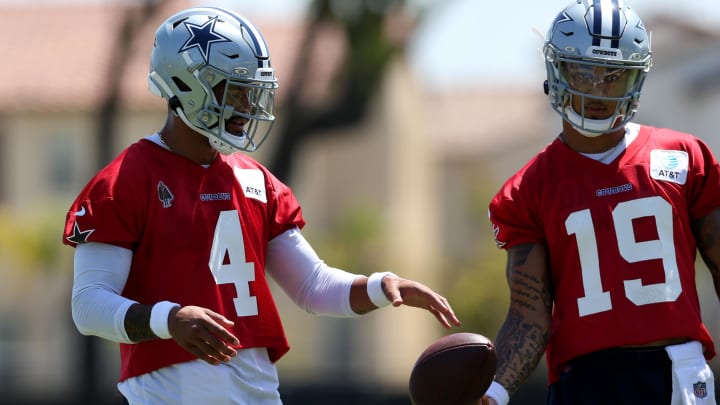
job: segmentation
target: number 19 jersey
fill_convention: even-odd
[[[599,162],[571,150],[559,138],[550,144],[504,184],[491,202],[489,212],[498,246],[506,249],[523,243],[541,243],[547,245],[554,299],[550,337],[546,352],[550,383],[556,381],[564,363],[578,356],[606,348],[644,344],[664,339],[685,338],[702,342],[706,359],[715,356],[713,341],[702,321],[695,280],[696,245],[691,223],[720,205],[720,173],[717,161],[707,146],[696,137],[670,130],[641,126],[638,136],[619,157],[609,164]]]
[[[241,341],[238,348],[267,347],[271,362],[277,361],[289,347],[264,271],[268,241],[287,230],[304,225],[301,209],[291,190],[257,162],[244,154],[219,155],[207,169],[144,138],[129,147],[90,181],[71,206],[65,225],[64,242],[72,246],[78,243],[95,242],[117,245],[134,251],[131,268],[122,296],[148,305],[167,300],[184,306],[193,305],[208,308],[235,322],[231,332]],[[156,339],[135,344],[122,344],[120,381],[173,364],[197,358],[171,340]]]

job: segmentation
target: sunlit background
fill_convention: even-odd
[[[0,391],[1,404],[120,404],[115,387],[119,365],[116,344],[78,335],[70,318],[69,294],[72,278],[72,250],[60,243],[66,209],[90,177],[127,145],[161,128],[166,106],[147,91],[147,68],[155,27],[171,14],[194,4],[223,5],[246,15],[258,25],[267,40],[280,82],[278,123],[269,142],[254,156],[293,188],[305,211],[306,236],[328,264],[362,274],[386,270],[426,283],[448,297],[464,324],[461,329],[494,337],[507,308],[503,252],[495,248],[487,217],[487,203],[500,184],[557,134],[561,123],[543,94],[544,66],[539,50],[547,26],[567,1],[387,0],[140,1],[0,0],[0,186]],[[423,310],[387,308],[355,320],[320,318],[299,310],[278,290],[277,298],[292,348],[279,363],[282,393],[286,404],[409,404],[406,382],[415,359],[428,344],[446,332]],[[655,63],[644,90],[637,121],[695,133],[720,154],[720,8],[715,0],[637,0],[632,3],[652,33]],[[704,264],[698,262],[698,279],[705,321],[720,346],[720,306]],[[544,404],[545,371],[543,363],[514,399],[513,404]],[[718,375],[720,362],[711,362]]]

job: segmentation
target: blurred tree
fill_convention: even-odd
[[[315,0],[310,7],[306,28],[293,72],[292,80],[288,87],[288,97],[284,107],[280,131],[272,136],[277,137],[277,146],[270,158],[269,168],[283,181],[290,183],[297,148],[308,138],[321,135],[325,131],[357,125],[366,115],[370,101],[382,83],[384,71],[394,57],[403,51],[410,26],[404,18],[408,16],[403,8],[405,0]],[[329,60],[324,56],[316,57],[312,50],[316,49],[324,28],[329,25],[338,28],[345,36],[345,50],[341,64],[334,77],[321,79],[331,81],[333,92],[321,102],[309,104],[305,96],[314,84],[308,79],[313,71]]]
[[[139,7],[130,6],[124,8],[124,14],[118,28],[110,55],[110,59],[105,77],[108,79],[104,81],[106,87],[102,91],[102,100],[98,111],[96,123],[98,143],[97,164],[98,170],[110,162],[115,153],[114,145],[117,134],[117,116],[120,100],[122,79],[132,55],[132,51],[137,35],[142,32],[142,27],[152,20],[166,0],[143,0]]]

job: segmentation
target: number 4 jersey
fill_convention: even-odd
[[[72,246],[86,242],[102,242],[133,250],[132,267],[122,295],[137,302],[150,305],[163,300],[209,308],[235,322],[232,332],[239,338],[241,347],[268,347],[270,361],[277,361],[289,348],[264,272],[268,241],[287,230],[305,225],[300,207],[292,192],[256,161],[243,154],[220,155],[207,169],[166,150],[145,138],[132,145],[93,178],[79,195],[68,213],[63,242]],[[195,359],[194,355],[184,350],[172,340],[156,339],[138,344],[121,344],[121,380],[149,372],[176,363]]]
[[[559,138],[550,144],[504,184],[490,204],[489,214],[498,246],[507,249],[518,244],[541,243],[547,245],[554,295],[551,334],[546,354],[550,383],[556,380],[563,364],[572,358],[601,349],[627,345],[639,345],[664,339],[687,338],[702,342],[707,359],[715,355],[713,342],[701,319],[700,308],[695,282],[696,243],[690,224],[720,205],[720,178],[718,164],[708,147],[695,137],[670,130],[641,126],[637,137],[612,164],[601,163],[571,150]]]

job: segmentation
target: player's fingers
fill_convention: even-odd
[[[446,298],[434,292],[426,286],[419,285],[415,291],[412,299],[408,297],[405,301],[406,304],[427,309],[435,315],[441,323],[447,327],[451,327],[451,324],[460,325],[461,323],[455,314],[452,308]]]
[[[238,339],[220,325],[211,320],[207,320],[207,324],[203,325],[203,330],[198,336],[199,340],[205,344],[208,348],[207,353],[215,357],[219,356],[223,361],[228,361],[230,357],[235,356],[237,352],[230,344],[235,345],[239,344]]]
[[[215,321],[227,327],[232,327],[234,324],[234,322],[228,319],[224,316],[223,315],[213,311],[209,309],[205,309],[206,314]]]
[[[446,298],[441,296],[439,300],[442,305],[439,309],[442,314],[453,324],[459,326],[461,325],[461,321],[458,319],[449,303]]]
[[[228,345],[225,341],[218,338],[212,334],[210,334],[205,342],[204,342],[207,349],[206,353],[211,356],[219,359],[226,362],[228,361],[237,354],[237,351],[232,347]]]
[[[237,352],[235,349],[227,345],[225,341],[221,340],[205,328],[201,328],[205,331],[201,331],[195,335],[192,341],[192,345],[202,352],[203,355],[203,359],[207,361],[204,357],[205,355],[209,358],[225,362],[230,361],[231,357],[235,356]]]
[[[437,300],[427,308],[438,320],[444,327],[449,329],[454,325],[458,326],[462,324],[461,323],[445,299],[441,297],[443,300]]]
[[[239,341],[228,329],[234,325],[234,322],[229,320],[222,315],[217,313],[210,310],[206,311],[210,319],[207,326],[208,330],[213,334],[217,336],[221,339],[233,345],[238,345]]]
[[[219,356],[213,356],[210,352],[206,347],[206,343],[201,339],[194,339],[190,340],[177,341],[179,345],[199,359],[208,363],[212,365],[216,365],[220,364],[223,359]]]
[[[436,318],[442,325],[444,327],[447,329],[451,329],[451,325],[443,314],[436,310],[431,310]]]
[[[444,327],[450,328],[454,325],[461,325],[461,323],[455,314],[446,298],[436,293],[431,289],[423,284],[408,280],[397,278],[390,281],[386,287],[391,299],[392,305],[396,307],[404,304],[425,309],[432,313]]]
[[[209,355],[202,350],[200,346],[192,345],[186,345],[188,346],[183,346],[185,349],[194,355],[199,359],[204,361],[212,365],[217,365],[222,362],[218,359]]]
[[[455,323],[454,322],[446,316],[446,314],[436,308],[430,307],[432,308],[428,308],[428,309],[445,328],[450,329],[452,326],[451,322]]]

